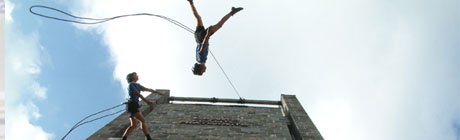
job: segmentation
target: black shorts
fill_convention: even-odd
[[[204,26],[197,26],[194,35],[195,33],[195,38],[197,43],[201,44],[203,41],[206,35],[206,33],[208,28],[205,29]]]
[[[139,111],[140,106],[138,102],[128,102],[126,106],[127,112],[131,113],[130,114],[130,116],[131,116],[136,113],[141,111]]]
[[[200,44],[202,43],[207,33],[207,29],[208,31],[210,27],[209,27],[205,29],[204,26],[197,26],[194,35],[195,33],[195,38],[197,43]],[[215,33],[213,32],[209,33],[212,35]]]

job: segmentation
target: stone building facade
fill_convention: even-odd
[[[147,97],[150,101],[156,101],[155,105],[149,106],[145,103],[141,101],[141,112],[144,114],[150,134],[153,139],[198,140],[204,139],[217,140],[237,139],[240,140],[262,139],[275,140],[289,140],[293,139],[298,140],[302,139],[307,140],[324,140],[319,132],[295,96],[296,95],[281,95],[281,101],[246,100],[236,99],[201,98],[169,97],[169,90],[159,90],[168,96],[161,96],[154,94]],[[126,128],[130,125],[128,114],[125,112],[89,137],[88,140],[116,140],[120,138]],[[140,140],[146,138],[140,129],[135,129],[127,139],[136,140]],[[199,104],[195,102],[217,102],[236,103],[223,105],[209,104]],[[246,104],[263,104],[266,106],[246,106]],[[195,103],[185,103],[192,100]],[[178,103],[175,101],[185,101]]]

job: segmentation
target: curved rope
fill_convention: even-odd
[[[39,5],[34,5],[29,8],[29,11],[33,14],[43,17],[56,20],[81,24],[97,24],[101,23],[120,18],[134,16],[153,16],[161,18],[166,20],[194,34],[194,30],[173,19],[160,15],[153,14],[147,13],[141,13],[133,14],[123,15],[107,18],[91,18],[75,16],[73,15],[58,9],[51,7]],[[35,8],[42,8],[55,11],[76,19],[86,20],[87,21],[82,21],[67,19],[50,16],[38,13],[33,10]]]
[[[179,22],[173,19],[169,18],[165,16],[147,13],[143,13],[133,14],[123,15],[107,18],[91,18],[75,16],[73,15],[58,9],[46,6],[38,5],[34,5],[29,8],[29,11],[33,14],[43,17],[56,20],[75,23],[82,24],[97,24],[124,17],[137,16],[152,16],[161,18],[170,22],[193,34],[194,34],[194,30]],[[56,11],[63,14],[76,19],[89,20],[86,22],[82,21],[72,20],[54,17],[38,13],[33,11],[34,8],[43,8]],[[211,50],[209,48],[209,53],[210,51],[211,55],[223,73],[229,83],[232,87],[235,92],[240,99],[243,99],[240,95],[238,91],[221,65]]]
[[[89,115],[78,122],[63,136],[61,140],[63,140],[75,129],[84,124],[98,120],[109,116],[114,115],[121,112],[125,110],[125,109],[120,110],[114,113],[113,113],[99,117],[98,118],[83,122],[85,120],[95,115],[111,110],[123,105],[127,103],[122,103],[122,104],[111,107],[107,109],[105,109],[96,113]]]

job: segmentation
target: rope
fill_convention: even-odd
[[[210,53],[214,59],[215,61],[218,65],[221,70],[225,76],[229,83],[232,87],[235,92],[238,96],[238,98],[239,96],[241,100],[242,98],[236,88],[233,84],[232,82],[222,67],[218,61],[215,57],[213,53],[212,54],[211,49],[210,51],[209,49]]]
[[[165,16],[147,13],[143,13],[133,14],[123,15],[107,18],[91,18],[75,16],[73,15],[58,9],[46,6],[36,5],[29,7],[29,11],[33,14],[43,17],[61,21],[76,23],[81,24],[97,24],[124,17],[137,16],[152,16],[161,18],[166,20],[174,24],[191,33],[194,34],[194,30],[179,22],[173,19],[169,18]],[[60,18],[49,16],[42,14],[37,13],[31,10],[35,8],[43,8],[56,11],[60,13],[64,14],[73,18],[78,19],[89,20],[86,22],[82,21],[72,20]],[[235,92],[240,99],[243,99],[240,95],[238,91],[221,65],[211,50],[209,48],[209,51],[211,55],[225,76],[227,80],[232,87]]]
[[[194,32],[194,30],[173,19],[160,15],[153,14],[147,13],[141,13],[133,14],[123,15],[107,18],[91,18],[75,16],[73,15],[58,9],[46,6],[36,5],[29,7],[29,11],[33,14],[43,17],[56,20],[62,21],[75,23],[82,24],[97,24],[101,23],[120,18],[134,16],[153,16],[161,18],[166,20],[192,33]],[[33,11],[34,8],[42,8],[52,10],[66,15],[73,18],[77,19],[88,20],[86,21],[82,21],[72,20],[50,16],[38,13]]]
[[[86,117],[78,122],[63,136],[61,140],[63,140],[75,129],[84,124],[98,120],[109,116],[114,115],[121,112],[125,110],[125,109],[120,110],[114,113],[113,113],[99,117],[98,118],[83,122],[84,120],[88,119],[88,118],[101,113],[108,111],[123,105],[127,103],[122,103],[122,104],[111,107],[90,115]]]

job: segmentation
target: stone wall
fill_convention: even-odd
[[[230,106],[204,105],[190,104],[161,104],[156,107],[146,118],[152,137],[160,139],[245,139],[263,139],[286,140],[291,138],[287,125],[288,121],[282,114],[279,108],[246,107]],[[141,131],[138,131],[128,137],[138,139],[145,137]]]
[[[126,111],[102,128],[86,139],[89,140],[107,140],[110,138],[121,138],[126,128],[130,125],[129,119],[129,115]],[[155,105],[151,106],[149,106],[143,101],[140,102],[141,108],[139,109],[145,116],[145,114],[149,114],[158,104],[164,104],[168,103],[169,91],[170,90],[156,90],[164,94],[166,94],[166,96],[161,96],[156,94],[152,94],[146,97],[147,99],[151,101],[155,101]]]
[[[156,101],[155,106],[149,106],[142,102],[141,110],[145,117],[150,134],[155,139],[214,139],[218,140],[231,139],[242,139],[249,140],[253,139],[286,140],[294,139],[321,140],[323,139],[311,120],[294,95],[281,95],[281,106],[265,107],[250,107],[239,104],[235,105],[190,104],[172,104],[168,102],[169,90],[162,90],[167,96],[152,95],[147,97],[150,101]],[[118,117],[95,133],[87,138],[90,140],[115,140],[120,137],[129,124],[128,118],[128,114],[124,113]],[[132,132],[128,139],[135,140],[146,138],[139,128]]]
[[[281,97],[282,109],[284,116],[291,122],[288,124],[294,139],[313,140],[323,140],[322,136],[321,135],[306,112],[303,108],[300,103],[297,99],[295,95],[282,95]]]

